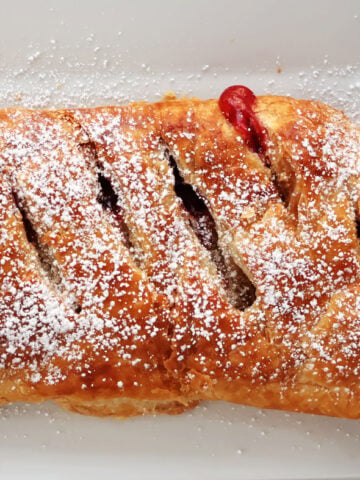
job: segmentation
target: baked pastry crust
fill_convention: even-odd
[[[252,110],[267,133],[267,146],[259,154],[222,114],[217,101],[192,99],[168,100],[154,104],[138,103],[122,107],[48,111],[2,110],[0,116],[0,164],[2,179],[0,186],[0,401],[53,401],[80,413],[121,417],[149,413],[178,413],[204,399],[232,401],[266,408],[275,408],[354,418],[359,418],[360,318],[359,247],[356,222],[359,215],[360,132],[343,113],[319,103],[274,96],[258,97]]]

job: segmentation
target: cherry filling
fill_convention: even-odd
[[[130,234],[129,230],[125,221],[125,216],[123,211],[118,201],[118,196],[115,192],[112,186],[111,182],[108,178],[104,176],[99,167],[98,177],[98,181],[100,185],[100,192],[97,199],[104,209],[110,212],[115,220],[121,231],[123,235],[123,239],[127,247],[130,248],[132,247],[130,239]]]
[[[169,155],[169,163],[172,168],[175,180],[175,193],[182,201],[186,210],[189,212],[193,221],[192,225],[200,241],[207,249],[212,250],[217,244],[217,235],[214,221],[207,206],[202,198],[198,195],[190,184],[186,183],[180,173],[173,156]]]
[[[251,150],[261,155],[265,154],[268,141],[268,133],[257,117],[253,109],[256,102],[256,98],[253,92],[245,86],[239,86],[235,85],[227,88],[221,95],[219,99],[219,106],[226,119],[231,123],[240,134]]]
[[[175,182],[174,186],[176,195],[181,199],[185,208],[190,215],[190,220],[192,228],[203,246],[209,251],[212,259],[216,266],[229,300],[234,307],[243,310],[251,305],[255,301],[256,295],[255,287],[238,265],[234,262],[230,256],[225,257],[219,246],[219,241],[215,221],[203,198],[198,194],[192,186],[185,181],[181,174],[173,156],[167,152],[168,161],[174,175]]]

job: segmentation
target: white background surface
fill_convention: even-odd
[[[168,89],[182,95],[217,96],[229,84],[244,83],[259,94],[270,92],[320,99],[344,109],[355,119],[360,120],[360,1],[258,1],[246,2],[238,0],[128,1],[0,1],[0,106],[18,105],[39,107],[127,102],[132,99],[157,100]],[[0,479],[137,479],[245,479],[360,478],[360,422],[267,411],[220,403],[201,407],[180,417],[140,418],[122,422],[81,417],[64,412],[52,405],[33,406],[11,405],[0,409]]]

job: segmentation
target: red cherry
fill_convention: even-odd
[[[239,86],[235,85],[227,88],[221,95],[219,99],[219,106],[226,119],[233,124],[234,128],[238,131],[249,147],[255,152],[260,154],[264,154],[266,148],[268,137],[266,130],[261,124],[256,115],[253,109],[256,102],[256,97],[251,90],[244,86]]]

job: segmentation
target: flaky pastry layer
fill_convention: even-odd
[[[257,406],[354,418],[360,417],[360,301],[358,221],[360,190],[360,132],[343,113],[320,103],[281,97],[257,97],[253,112],[267,134],[266,148],[256,151],[223,115],[216,100],[186,99],[89,109],[42,111],[10,109],[0,111],[0,402],[53,400],[68,409],[85,414],[121,417],[150,413],[178,413],[202,400],[224,400]]]

